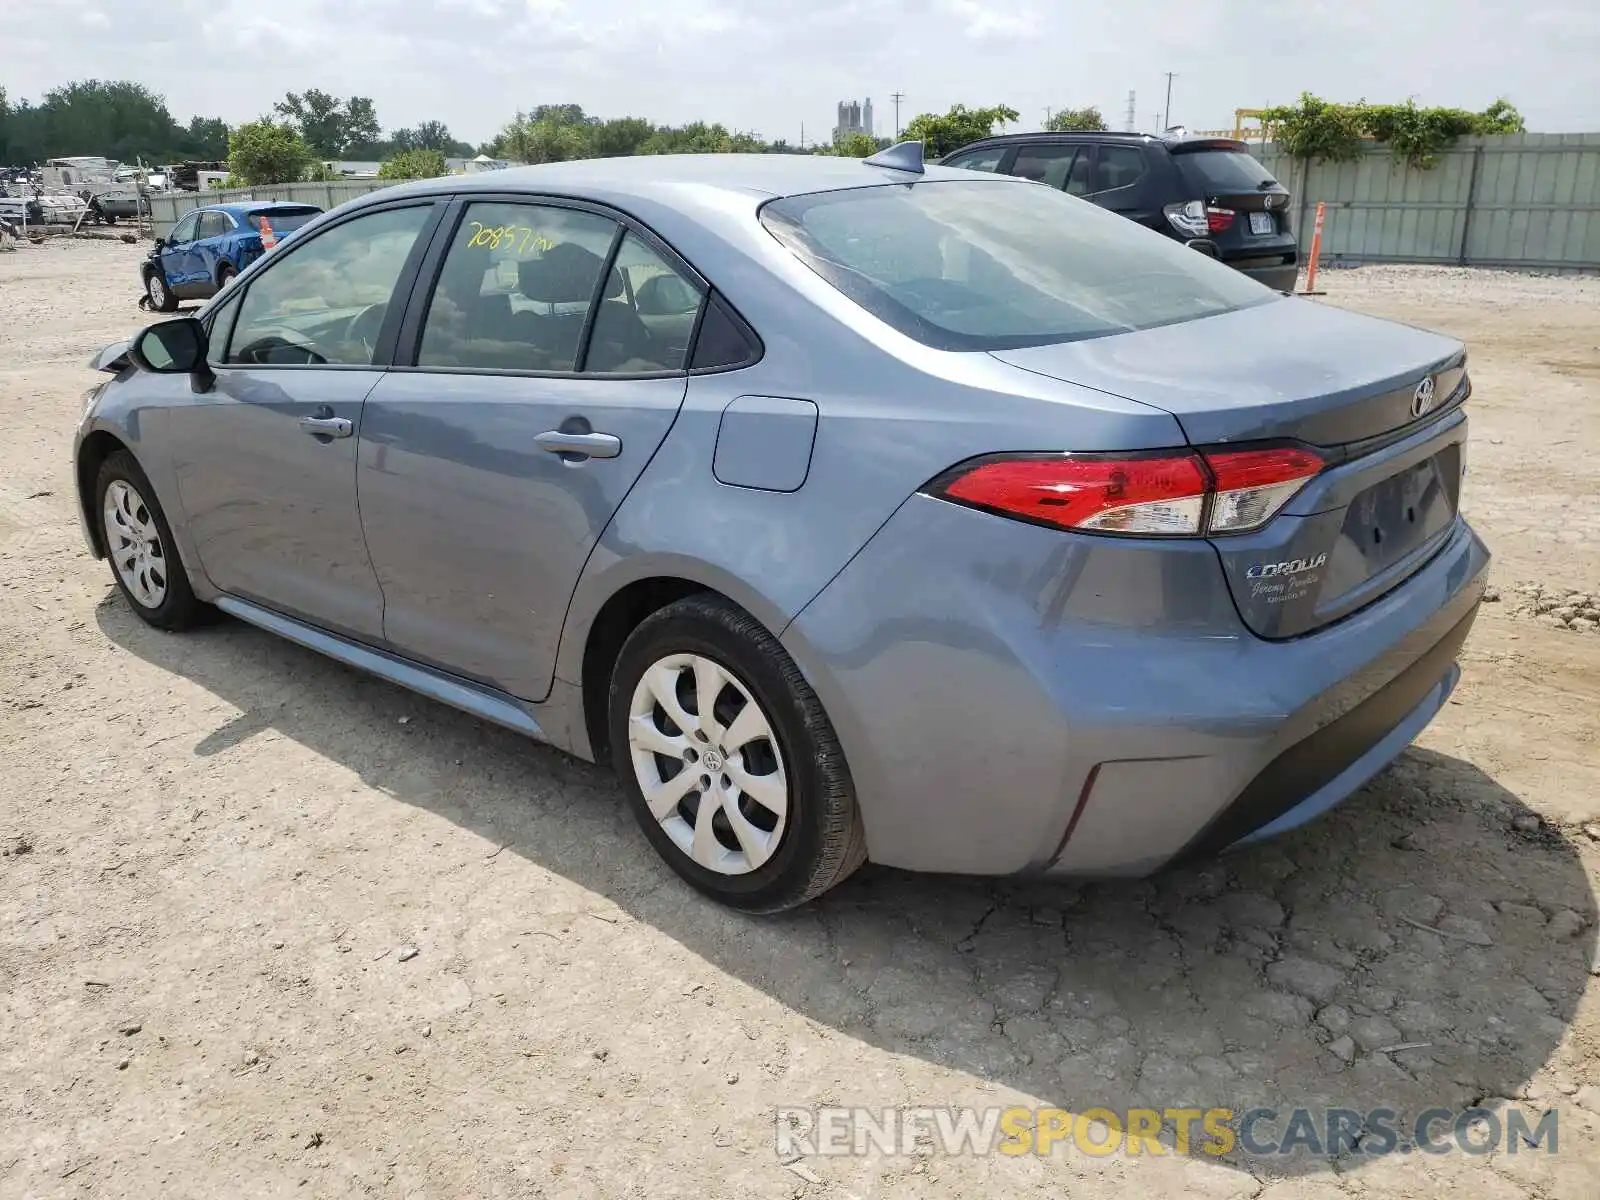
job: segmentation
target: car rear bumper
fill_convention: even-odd
[[[911,869],[986,874],[1045,872],[1082,876],[1135,875],[1301,824],[1350,794],[1397,755],[1443,704],[1458,674],[1453,661],[1479,605],[1489,555],[1470,527],[1460,520],[1431,561],[1393,591],[1336,623],[1301,638],[1266,642],[1243,628],[1209,545],[1184,541],[1148,542],[1073,535],[989,516],[920,495],[909,502],[785,632],[782,640],[811,679],[834,721],[854,777],[873,861]]]

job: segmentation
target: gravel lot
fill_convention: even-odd
[[[1501,602],[1487,605],[1465,652],[1463,685],[1417,746],[1328,820],[1270,845],[1156,880],[1084,888],[913,877],[870,867],[823,902],[785,920],[746,920],[703,902],[675,881],[636,833],[607,774],[228,621],[188,636],[162,636],[133,619],[79,539],[67,458],[92,350],[139,325],[135,246],[80,241],[0,255],[0,889],[0,1196],[814,1197],[983,1196],[1595,1196],[1600,1188],[1600,1021],[1595,882],[1600,873],[1600,641],[1584,623],[1600,569],[1600,281],[1399,267],[1326,274],[1327,301],[1454,333],[1470,343],[1477,391],[1466,507],[1494,548]],[[1512,1101],[1559,1109],[1560,1153],[1249,1158],[883,1156],[778,1161],[772,1110],[807,1105],[1320,1106],[1458,1109]]]

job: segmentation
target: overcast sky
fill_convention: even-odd
[[[637,115],[675,124],[699,118],[794,141],[828,136],[838,99],[873,98],[879,135],[893,133],[893,91],[903,91],[902,122],[921,111],[1004,102],[1021,111],[1021,130],[1042,125],[1046,107],[1098,105],[1114,128],[1122,128],[1129,89],[1137,91],[1137,126],[1153,129],[1163,108],[1166,71],[1174,71],[1171,120],[1199,128],[1231,127],[1233,109],[1292,101],[1303,89],[1336,99],[1403,100],[1481,108],[1502,93],[1519,106],[1533,131],[1600,131],[1600,0],[953,0],[246,0],[82,0],[35,20],[11,22],[0,45],[0,84],[30,100],[73,78],[133,78],[164,94],[175,116],[218,115],[233,123],[260,115],[288,89],[372,96],[386,129],[438,118],[468,142],[488,140],[518,107],[574,101],[601,116]]]

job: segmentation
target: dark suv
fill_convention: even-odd
[[[992,137],[963,147],[942,159],[943,165],[1015,175],[1066,191],[1196,247],[1275,289],[1293,291],[1298,268],[1297,244],[1290,218],[1290,194],[1249,152],[1247,144],[1232,139],[1116,133],[1035,133]]]

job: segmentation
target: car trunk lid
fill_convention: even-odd
[[[1265,637],[1296,637],[1342,616],[1394,588],[1432,555],[1456,517],[1466,422],[1459,408],[1468,391],[1463,349],[1449,338],[1301,300],[1281,299],[1237,312],[1127,334],[995,353],[996,357],[1019,367],[1162,408],[1174,414],[1192,445],[1206,447],[1287,440],[1314,446],[1329,464],[1266,526],[1256,532],[1213,539],[1242,617],[1252,630]]]

